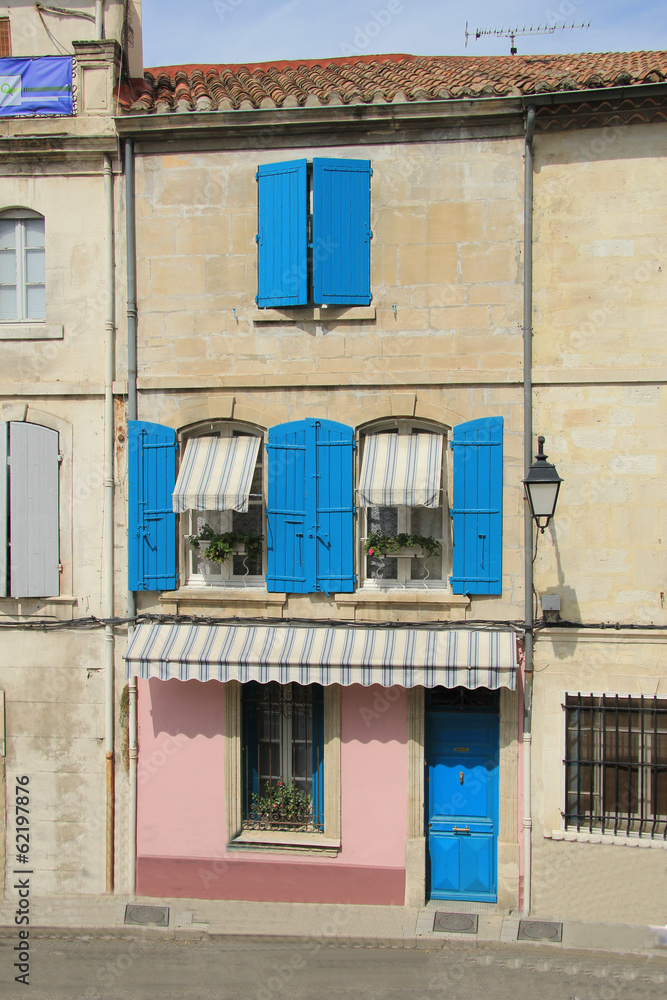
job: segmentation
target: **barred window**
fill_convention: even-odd
[[[242,694],[243,714],[243,759],[243,830],[290,830],[300,832],[324,831],[323,768],[323,692],[319,685],[302,686],[295,683],[282,685],[276,682],[265,684],[251,682],[244,685]]]
[[[12,53],[11,46],[11,40],[10,21],[9,17],[0,17],[0,58],[11,57]]]
[[[667,701],[648,697],[633,698],[616,695],[579,695],[567,695],[564,708],[566,713],[566,799],[565,824],[576,829],[621,835],[667,838]]]

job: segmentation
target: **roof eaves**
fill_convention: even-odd
[[[532,94],[523,94],[522,99],[524,107],[532,106],[544,106],[594,100],[622,100],[631,97],[638,97],[667,96],[667,82],[661,83],[635,84],[613,87],[604,87],[576,90],[567,90],[551,92],[539,92]]]

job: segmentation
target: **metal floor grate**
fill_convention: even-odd
[[[471,934],[477,934],[478,928],[478,915],[470,913],[457,913],[437,911],[434,916],[433,931],[437,932]]]
[[[163,906],[155,906],[132,904],[126,904],[124,923],[128,925],[168,927],[169,923],[169,907]]]
[[[562,942],[562,923],[549,921],[525,920],[520,920],[519,925],[517,940],[549,942]]]

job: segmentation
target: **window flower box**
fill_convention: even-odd
[[[420,558],[428,558],[440,553],[441,545],[440,541],[430,536],[414,536],[402,533],[394,537],[390,536],[384,536],[373,533],[364,541],[364,547],[367,555],[376,558],[397,557]]]
[[[205,562],[210,562],[222,565],[231,557],[238,555],[248,556],[252,558],[261,558],[264,538],[262,534],[251,534],[247,535],[236,532],[215,533],[208,525],[204,525],[198,535],[189,536],[190,545],[198,552],[201,559]]]

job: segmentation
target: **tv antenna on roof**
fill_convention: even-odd
[[[502,37],[511,39],[510,55],[516,55],[515,37],[527,35],[542,35],[551,34],[561,30],[580,30],[590,28],[591,21],[580,24],[548,25],[533,27],[514,28],[484,29],[477,28],[474,34],[475,40],[488,36]],[[465,47],[468,47],[468,39],[472,37],[473,33],[468,31],[468,22],[466,22],[465,35]]]

